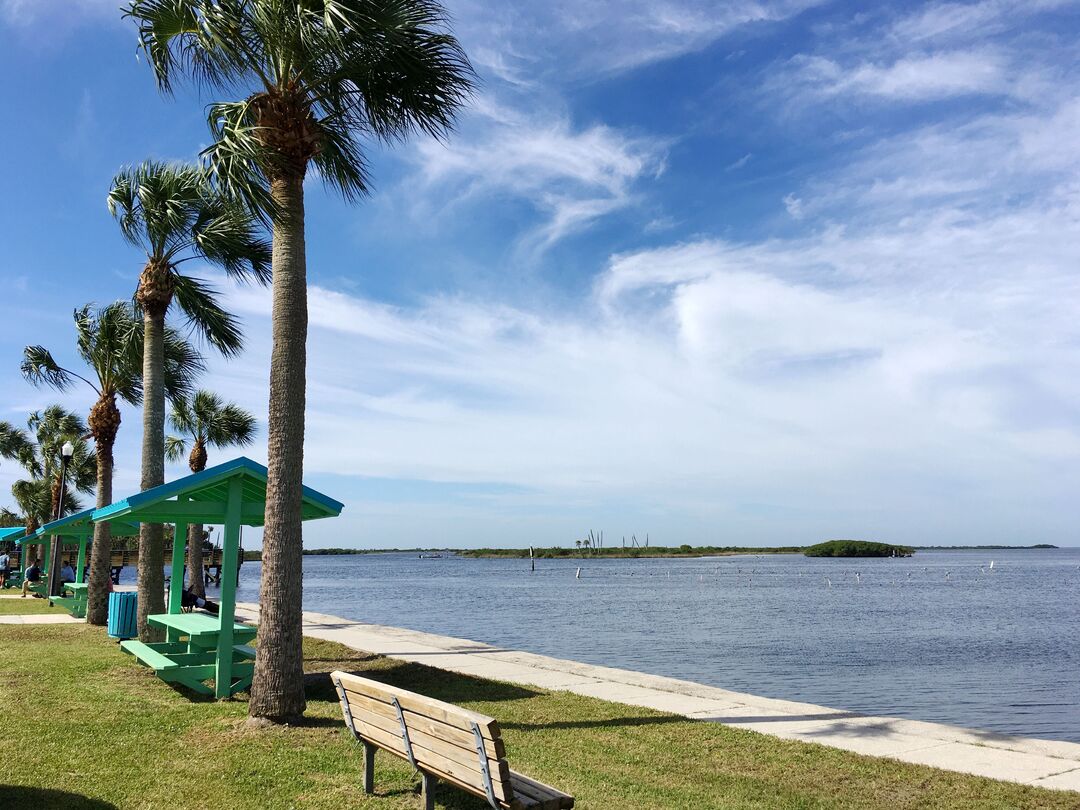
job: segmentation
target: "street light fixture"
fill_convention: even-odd
[[[60,582],[62,541],[59,535],[54,534],[51,539],[50,568],[48,575],[48,588],[50,596],[59,596],[61,591]],[[61,449],[62,457],[61,478],[56,510],[53,520],[59,520],[63,513],[63,503],[66,486],[66,476],[68,467],[74,452],[74,445],[69,441],[65,441]]]

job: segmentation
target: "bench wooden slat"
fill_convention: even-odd
[[[469,769],[477,770],[479,780],[479,759],[474,740],[468,745],[460,745],[419,728],[407,715],[406,720],[410,741],[414,748],[421,747],[452,760]],[[391,719],[381,715],[354,708],[350,698],[351,711],[355,723],[374,727],[400,738],[401,728],[399,720],[395,717]],[[509,778],[509,769],[504,760],[489,755],[488,760],[489,771],[494,779],[504,780]],[[403,741],[400,749],[404,751]]]
[[[416,729],[426,734],[442,738],[468,748],[476,759],[475,738],[472,732],[414,712],[403,707],[403,713],[410,730]],[[374,714],[392,721],[394,730],[400,727],[396,711],[392,705],[372,698],[360,693],[346,689],[350,703],[350,707],[354,717],[363,712]],[[502,740],[485,738],[485,751],[490,759],[499,759],[505,756],[505,749]],[[382,726],[390,731],[390,727]]]
[[[528,797],[539,803],[542,810],[561,810],[574,807],[574,800],[572,796],[517,772],[510,771],[510,780],[517,797],[522,798]]]
[[[377,699],[389,705],[393,697],[397,698],[403,709],[434,719],[472,733],[471,723],[476,722],[480,728],[483,736],[487,739],[499,739],[499,729],[496,719],[448,703],[416,694],[400,688],[345,673],[340,673],[340,680],[344,688],[349,691],[350,683],[355,687],[352,691]]]

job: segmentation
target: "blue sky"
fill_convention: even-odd
[[[452,0],[453,25],[482,76],[482,87],[448,143],[417,139],[391,152],[372,146],[376,194],[352,207],[307,183],[311,329],[306,465],[309,482],[348,504],[343,517],[307,528],[308,546],[567,545],[593,527],[609,539],[648,532],[653,543],[786,544],[849,536],[913,543],[1076,543],[1080,477],[1080,97],[1076,48],[1080,8],[1072,2],[889,3],[588,0],[526,4]],[[28,411],[58,400],[85,411],[90,396],[36,391],[19,378],[22,346],[41,342],[69,360],[74,306],[131,296],[141,265],[105,211],[107,185],[118,166],[148,157],[191,160],[207,141],[203,98],[190,91],[161,99],[113,0],[0,0],[0,50],[7,194],[0,196],[0,418],[21,423]],[[250,347],[238,362],[213,360],[205,384],[265,417],[270,303],[265,289],[235,287],[206,268],[244,324]],[[117,454],[117,494],[137,488],[138,413],[126,409]],[[18,470],[0,465],[0,493],[6,493]],[[263,434],[249,455],[264,460]]]

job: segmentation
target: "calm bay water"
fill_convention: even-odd
[[[564,658],[676,677],[739,691],[868,713],[907,717],[1023,735],[1080,741],[1080,549],[1021,551],[923,551],[908,559],[825,560],[769,555],[680,560],[538,560],[536,573],[530,573],[528,560],[418,559],[414,553],[304,558],[304,609],[365,621],[460,637]],[[259,564],[244,564],[238,599],[257,602]]]

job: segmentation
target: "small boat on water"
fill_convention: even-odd
[[[435,552],[435,553],[424,554],[422,553],[417,556],[421,559],[443,559],[443,554]]]

